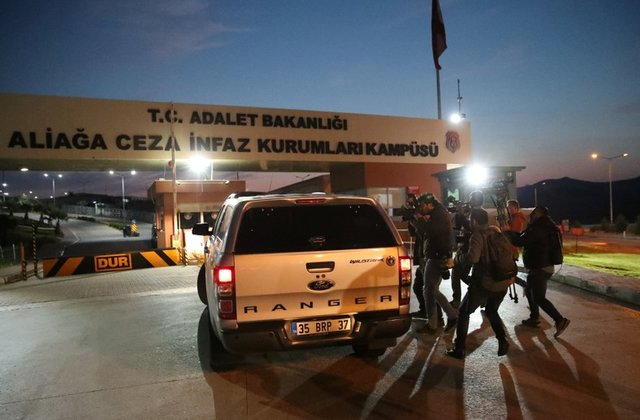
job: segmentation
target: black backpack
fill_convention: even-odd
[[[563,244],[562,235],[559,229],[554,225],[550,230],[549,238],[550,262],[555,265],[563,264]]]
[[[483,286],[491,291],[505,291],[513,282],[518,271],[517,265],[514,258],[514,250],[513,246],[504,234],[491,228],[486,238],[487,252],[486,264],[487,276],[484,276]],[[485,279],[489,277],[489,282]]]

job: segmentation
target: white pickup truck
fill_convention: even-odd
[[[200,299],[206,304],[213,333],[227,351],[235,353],[350,344],[358,355],[380,355],[410,328],[409,308],[412,265],[399,235],[388,216],[375,200],[364,197],[312,194],[254,195],[232,194],[223,204],[213,227],[203,222],[193,227],[193,234],[209,236],[205,257],[197,282]]]

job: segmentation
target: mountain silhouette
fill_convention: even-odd
[[[522,207],[530,208],[535,206],[537,195],[537,204],[548,207],[551,217],[558,222],[567,219],[572,223],[579,222],[583,224],[599,224],[610,217],[609,182],[588,182],[565,177],[560,179],[553,179],[541,181],[535,184],[517,188],[518,201]],[[629,223],[635,222],[640,215],[640,176],[632,179],[616,181],[612,182],[613,202],[613,214],[614,222],[619,215],[623,215]]]

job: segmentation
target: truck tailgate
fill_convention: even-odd
[[[294,319],[360,312],[395,309],[399,307],[399,286],[398,247],[353,250],[348,253],[340,251],[273,254],[235,255],[235,261],[237,318],[238,322],[263,321],[277,319]]]

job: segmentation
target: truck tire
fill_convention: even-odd
[[[203,264],[200,269],[198,274],[197,281],[197,289],[198,295],[200,299],[203,304],[207,305],[206,285],[205,284],[206,279],[205,270],[205,265]]]
[[[233,370],[243,363],[244,359],[243,355],[229,353],[224,347],[214,332],[210,322],[209,313],[209,309],[205,308],[202,312],[198,326],[198,335],[197,339],[198,345],[198,353],[202,370],[204,371],[223,372]]]

